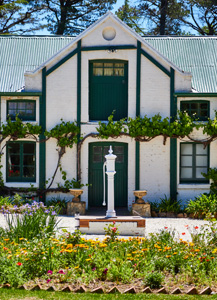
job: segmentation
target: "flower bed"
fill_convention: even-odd
[[[208,227],[204,229],[204,233],[197,234],[198,227],[194,226],[192,235],[193,243],[174,239],[174,233],[167,228],[156,235],[152,235],[148,238],[139,237],[124,239],[117,239],[118,231],[114,223],[106,228],[107,238],[102,241],[97,240],[85,240],[78,231],[73,234],[64,231],[58,238],[54,233],[54,227],[48,231],[46,229],[48,225],[44,225],[40,232],[29,238],[17,235],[13,228],[0,231],[0,285],[9,284],[14,287],[26,283],[27,287],[32,287],[39,283],[46,288],[54,286],[60,289],[69,284],[75,288],[83,284],[89,289],[98,287],[103,285],[107,290],[115,285],[119,285],[123,290],[133,285],[140,291],[147,286],[153,289],[158,289],[163,286],[170,290],[176,287],[187,290],[191,286],[196,286],[202,289],[204,285],[209,286],[215,291],[217,284],[217,244],[216,225],[213,220]],[[31,216],[33,225],[37,214]],[[52,217],[51,213],[48,218]]]

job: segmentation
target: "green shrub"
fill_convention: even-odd
[[[181,211],[181,200],[177,201],[179,200],[173,200],[173,199],[169,197],[168,199],[166,195],[165,196],[164,198],[160,198],[159,208],[159,212],[173,212],[177,213]]]
[[[196,217],[203,218],[207,217],[211,215],[215,215],[217,212],[217,195],[215,194],[201,194],[201,195],[197,197],[193,200],[190,200],[187,205],[186,210],[187,213],[194,214]]]
[[[151,271],[153,272],[149,273],[145,276],[145,280],[144,281],[146,286],[149,286],[151,288],[160,288],[162,285],[164,279],[164,275],[161,273],[157,271]]]

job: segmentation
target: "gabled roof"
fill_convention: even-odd
[[[176,65],[180,68],[184,70],[192,73],[192,87],[198,92],[217,92],[217,37],[190,37],[186,36],[180,37],[148,37],[148,36],[143,39],[152,45],[156,49],[165,56]]]
[[[110,19],[121,27],[130,35],[142,43],[142,45],[146,47],[150,52],[152,54],[156,56],[158,61],[158,59],[162,59],[169,67],[173,67],[176,71],[182,73],[182,75],[190,75],[190,74],[180,69],[169,60],[149,44],[138,34],[133,30],[125,23],[112,13],[112,12],[109,11],[105,14],[85,30],[74,39],[70,44],[66,46],[53,56],[46,61],[44,62],[37,68],[34,71],[26,72],[30,75],[36,73],[41,70],[46,66],[47,66],[58,58],[59,55],[63,56],[67,54],[76,45],[78,41],[85,37],[96,29],[96,28]]]

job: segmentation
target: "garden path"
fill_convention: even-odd
[[[177,239],[181,238],[187,241],[191,241],[191,232],[197,232],[201,231],[201,226],[209,223],[203,220],[198,220],[186,218],[146,218],[146,234],[147,236],[152,233],[158,233],[162,230],[168,230],[170,231],[175,230],[175,236]],[[74,232],[75,228],[75,217],[67,216],[59,216],[57,217],[59,221],[58,228],[59,226],[58,232],[61,232],[61,228],[65,228],[70,232]],[[85,238],[90,239],[94,239],[98,238],[100,240],[104,239],[104,235],[84,235]],[[4,215],[0,213],[0,227],[6,227],[6,223]]]

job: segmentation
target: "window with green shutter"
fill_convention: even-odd
[[[20,142],[8,142],[7,145],[7,164],[6,173],[7,181],[10,182],[35,182],[36,180],[36,144],[33,142],[24,142],[18,141]]]
[[[192,101],[181,101],[180,104],[180,109],[182,112],[186,111],[190,116],[195,118],[197,120],[202,121],[206,121],[210,116],[209,101],[201,100],[196,100]]]
[[[35,121],[36,119],[36,101],[32,100],[18,100],[14,101],[9,100],[8,102],[7,100],[7,118],[11,118],[11,120],[15,120],[16,116],[18,116],[21,120],[26,121]]]
[[[201,173],[207,173],[209,166],[209,149],[208,145],[204,150],[204,148],[203,144],[193,143],[181,143],[180,146],[180,182],[183,183],[209,183],[209,180],[205,179]]]

